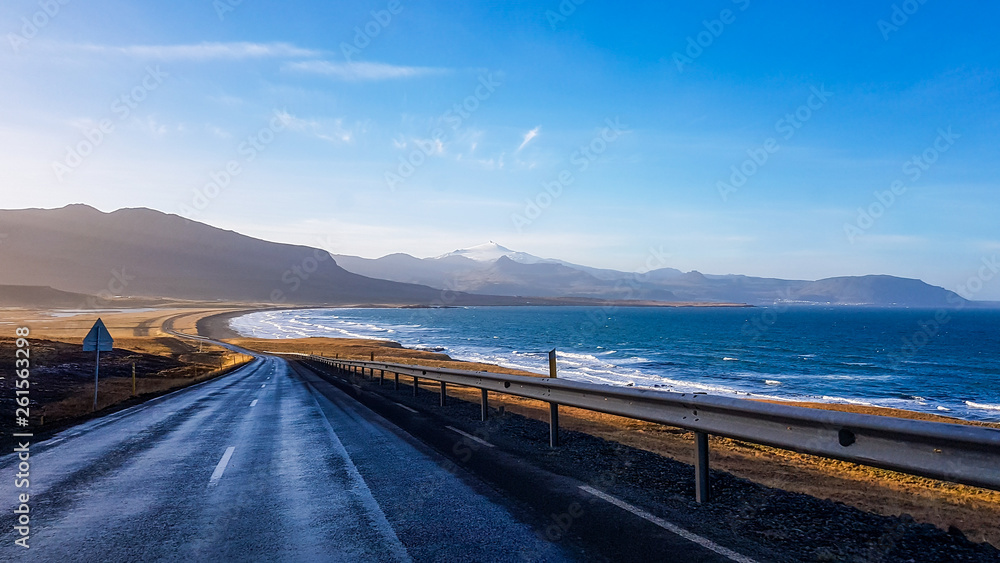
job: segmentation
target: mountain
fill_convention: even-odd
[[[426,286],[369,278],[345,270],[325,251],[301,246],[268,242],[172,215],[142,208],[104,213],[86,205],[72,205],[58,209],[0,210],[0,231],[7,235],[0,243],[0,285],[41,286],[92,296],[132,296],[284,304],[385,304],[420,305],[441,304],[443,291]],[[516,304],[511,298],[449,293],[449,304]],[[77,296],[64,296],[67,303],[78,304]]]
[[[45,286],[0,285],[0,307],[31,307],[54,308],[83,308],[96,299],[94,296],[62,291]]]
[[[478,262],[493,262],[503,257],[519,263],[528,264],[540,263],[548,261],[526,253],[513,251],[502,246],[492,241],[488,243],[454,251],[437,257],[437,259],[446,259],[454,257],[466,258]]]
[[[309,247],[264,241],[151,209],[122,209],[108,214],[81,204],[58,209],[0,210],[0,307],[27,304],[79,307],[81,303],[108,303],[116,296],[301,305],[508,305],[527,304],[590,305],[613,301],[662,305],[664,301],[676,302],[765,304],[790,303],[930,307],[961,306],[968,303],[952,292],[915,280],[884,276],[841,277],[815,281],[769,279],[735,275],[708,275],[665,268],[642,274],[588,267],[514,251],[493,242],[422,260],[405,254],[392,254],[375,260],[335,255]]]
[[[515,296],[573,297],[603,299],[634,299],[690,302],[745,303],[764,305],[777,303],[927,307],[952,307],[971,304],[955,293],[918,280],[882,275],[839,277],[813,281],[753,277],[741,275],[706,275],[696,271],[686,272],[673,268],[663,268],[640,274],[583,266],[560,260],[543,258],[509,249],[491,241],[486,244],[454,251],[437,257],[420,259],[406,254],[395,254],[376,259],[336,255],[337,261],[349,271],[369,276],[467,292]]]
[[[792,292],[792,299],[800,301],[812,302],[816,301],[840,304],[859,304],[889,306],[902,305],[922,307],[954,306],[959,303],[968,303],[956,294],[916,279],[907,279],[884,275],[871,275],[858,277],[836,277],[810,282]]]

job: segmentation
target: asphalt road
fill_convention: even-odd
[[[560,561],[578,556],[549,541],[516,515],[512,504],[314,374],[292,370],[285,361],[268,356],[219,379],[200,384],[69,429],[44,442],[30,444],[30,488],[14,488],[19,460],[11,453],[0,458],[0,560],[39,561],[139,561],[162,560],[203,561]],[[30,494],[30,549],[16,545],[18,494]]]

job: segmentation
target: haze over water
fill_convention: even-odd
[[[440,350],[457,359],[487,362],[547,374],[546,351],[558,349],[559,375],[567,379],[677,391],[884,406],[984,421],[1000,421],[1000,310],[952,311],[844,308],[667,308],[497,307],[439,309],[336,309],[260,312],[232,320],[232,328],[245,335],[270,338],[294,338],[315,336],[376,338],[397,341],[405,346]]]

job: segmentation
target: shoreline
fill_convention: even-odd
[[[747,400],[826,410],[926,421],[1000,428],[1000,422],[965,418],[921,411],[867,404],[762,396],[740,391],[736,398]],[[297,338],[263,338],[241,334],[231,328],[229,324],[231,320],[247,315],[265,311],[296,310],[339,309],[346,307],[288,307],[284,308],[250,309],[224,312],[200,318],[197,322],[198,334],[219,340],[231,340],[252,341],[265,340],[277,344],[271,348],[280,351],[282,341],[300,341],[314,339],[336,341],[353,341],[359,343],[381,342],[396,350],[407,350],[415,352],[424,352],[428,349],[411,348],[393,340],[389,340],[334,336],[317,336]],[[527,371],[518,368],[446,356],[450,361],[471,366],[487,366],[495,368],[503,372],[540,377],[544,374]],[[669,392],[663,389],[642,386],[651,390]],[[857,401],[868,401],[864,398],[856,398]],[[716,393],[719,396],[730,396]]]

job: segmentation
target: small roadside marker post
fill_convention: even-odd
[[[132,396],[135,397],[136,395],[136,371],[135,362],[133,362],[132,365]]]
[[[83,351],[96,351],[95,374],[95,386],[94,393],[93,410],[97,411],[98,398],[99,364],[101,351],[111,351],[113,348],[113,339],[107,329],[100,317],[94,325],[83,341]]]
[[[553,402],[549,402],[550,416],[550,447],[555,448],[559,446],[559,435],[558,404]],[[550,378],[557,378],[556,348],[548,352]]]

